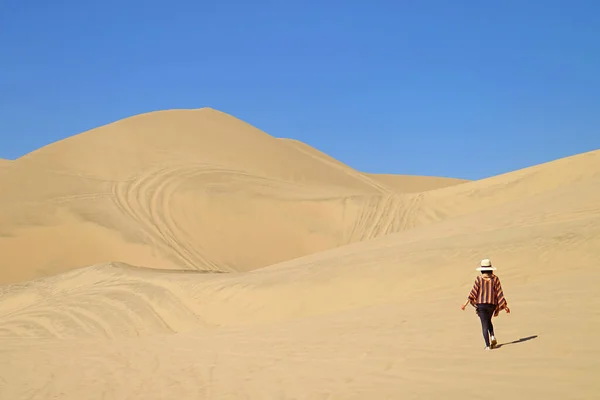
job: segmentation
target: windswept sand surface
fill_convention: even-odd
[[[600,297],[596,288],[600,272],[600,150],[479,181],[424,183],[407,179],[412,189],[403,189],[402,179],[362,174],[299,142],[273,138],[215,110],[164,112],[135,117],[54,144],[13,162],[9,173],[2,172],[0,264],[4,284],[0,289],[0,400],[8,399],[453,399],[592,399],[600,392],[600,346],[592,339],[600,335]],[[512,313],[494,319],[500,348],[485,353],[479,322],[472,309],[459,310],[474,280],[479,259],[490,257],[498,269]]]

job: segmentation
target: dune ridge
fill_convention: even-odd
[[[486,398],[592,399],[599,391],[600,347],[591,339],[599,333],[600,322],[593,312],[600,304],[595,285],[600,255],[600,149],[477,181],[433,184],[409,180],[406,193],[399,178],[377,180],[343,165],[304,144],[253,133],[275,149],[286,148],[282,169],[250,161],[212,164],[220,155],[172,160],[143,154],[123,167],[92,165],[77,170],[77,161],[53,149],[36,161],[33,153],[0,181],[14,189],[3,198],[3,284],[0,288],[0,349],[4,362],[0,367],[0,399],[80,399],[178,399],[301,398],[312,399],[449,398],[481,397],[478,379],[488,365],[495,377],[486,382]],[[474,280],[479,259],[492,257],[513,313],[493,319],[501,347],[485,353],[478,319],[471,309],[464,312],[459,309]],[[44,259],[57,247],[56,234],[76,234],[80,257],[64,265],[67,256],[56,251],[54,268]],[[307,230],[320,245],[296,250],[282,243],[306,240]],[[24,176],[59,183],[37,188],[34,179],[20,192],[17,185]],[[195,210],[207,210],[202,216],[206,231],[189,228]],[[278,257],[264,258],[252,267],[252,255],[279,251]],[[33,244],[52,247],[35,255],[25,254]],[[25,265],[31,272],[15,271],[20,257],[30,257]],[[224,123],[224,115],[209,110],[209,120]],[[226,235],[230,239],[221,254],[216,243]],[[240,256],[223,262],[226,249]],[[311,166],[294,168],[292,157]],[[91,259],[111,261],[83,264]],[[185,261],[203,265],[193,269]]]

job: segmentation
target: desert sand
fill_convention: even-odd
[[[299,141],[274,137],[234,117],[213,109],[161,111],[135,116],[76,135],[0,165],[0,354],[0,399],[448,399],[592,399],[600,390],[600,347],[594,339],[600,334],[598,282],[600,253],[600,151],[592,151],[478,181],[362,173]],[[459,310],[473,283],[479,260],[490,257],[497,267],[512,313],[494,318],[499,348],[485,352],[479,321],[472,308]]]

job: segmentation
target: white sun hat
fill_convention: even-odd
[[[477,271],[492,271],[496,270],[496,267],[493,267],[491,261],[488,259],[483,259],[482,261],[481,259],[480,267],[476,268]]]

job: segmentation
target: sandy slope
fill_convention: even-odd
[[[98,148],[109,145],[94,133],[72,138],[13,162],[10,173],[0,171],[2,194],[2,280],[12,283],[0,287],[0,400],[8,399],[343,399],[504,398],[593,399],[600,389],[600,346],[592,339],[600,334],[596,282],[600,277],[600,151],[586,153],[484,180],[414,193],[400,193],[388,183],[357,172],[302,144],[274,138],[249,128],[259,151],[268,147],[282,157],[231,158],[232,151],[205,150],[187,135],[188,144],[166,155],[167,140],[149,134],[163,119],[147,123],[147,142],[124,128],[113,133],[112,160],[117,164],[128,143],[155,151],[132,151],[122,165],[105,165],[98,151],[82,154],[90,142]],[[485,353],[478,320],[471,309],[464,312],[459,309],[472,284],[478,260],[490,256],[497,266],[513,314],[494,319],[501,348]],[[219,130],[223,136],[240,131],[243,124],[211,109],[200,112],[176,112],[178,118],[199,118],[178,129],[219,121],[241,127]],[[203,174],[207,165],[218,165],[228,173]],[[293,246],[302,246],[306,256],[293,259]],[[253,262],[267,267],[237,273]],[[489,376],[483,395],[480,377]]]
[[[162,111],[135,116],[69,138],[42,148],[14,161],[10,169],[0,170],[0,253],[4,255],[0,267],[0,284],[45,276],[92,264],[116,260],[156,268],[178,268],[223,271],[246,271],[304,255],[401,230],[427,221],[430,216],[405,213],[418,206],[418,197],[399,197],[396,190],[351,168],[300,142],[277,139],[231,116],[212,109]]]
[[[494,399],[514,398],[593,399],[599,389],[600,347],[592,338],[599,334],[597,290],[600,238],[600,152],[593,152],[511,174],[440,190],[436,195],[440,200],[447,191],[446,209],[455,211],[448,219],[372,240],[326,251],[246,273],[220,274],[185,271],[159,271],[116,263],[92,266],[33,281],[3,287],[0,305],[0,348],[4,362],[0,368],[1,399],[74,398],[182,399],[295,398],[318,399],[425,398],[481,398],[480,375],[491,374],[484,397]],[[501,348],[484,353],[478,320],[471,310],[463,312],[458,308],[472,284],[478,259],[489,256],[494,259],[513,313],[494,319]],[[540,180],[571,167],[560,184]],[[505,182],[505,190],[492,192],[498,182]],[[517,189],[528,182],[530,190],[519,194]],[[477,192],[486,205],[475,207]],[[461,202],[469,208],[457,213]]]

